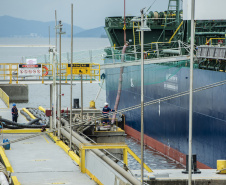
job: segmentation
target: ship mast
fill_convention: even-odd
[[[165,36],[167,25],[168,24],[169,24],[167,20],[169,15],[170,15],[170,11],[174,11],[176,12],[176,16],[175,21],[174,20],[176,26],[175,26],[177,29],[180,24],[180,1],[182,0],[169,0],[167,12],[166,14],[164,27],[163,34],[164,32],[163,37],[163,43],[165,40]],[[172,2],[175,2],[175,4],[172,4]]]
[[[124,1],[124,28],[123,26],[124,34],[124,45],[126,45],[126,24],[125,11],[125,6],[126,6],[125,2],[126,4],[125,0]]]

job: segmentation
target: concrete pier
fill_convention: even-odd
[[[95,185],[96,183],[89,178],[86,174],[81,173],[78,165],[58,146],[46,135],[41,135],[36,137],[22,141],[11,144],[11,150],[5,150],[6,155],[14,171],[12,175],[17,177],[18,181],[23,185],[42,185],[51,184],[90,185]],[[6,138],[12,141],[29,135],[31,134],[4,134],[4,138]]]
[[[159,170],[153,170],[153,173],[145,173],[144,176],[145,182],[146,182],[151,185],[187,185],[188,183],[188,174],[185,174],[181,172],[185,170],[183,169],[161,169]],[[192,184],[197,185],[225,185],[226,183],[226,174],[216,174],[216,169],[200,169],[201,173],[199,174],[192,174]],[[134,173],[136,177],[140,178],[140,170],[133,170],[132,172]]]
[[[0,108],[2,109],[3,108],[7,108],[7,107],[3,100],[1,98],[0,100]]]
[[[12,103],[24,103],[28,102],[28,85],[15,85],[17,84],[12,85],[6,84],[8,85],[0,85],[0,89],[1,87],[9,97],[9,102]]]

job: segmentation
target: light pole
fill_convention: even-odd
[[[57,103],[56,98],[56,50],[53,50],[53,61],[52,59],[53,63],[52,61],[53,67],[53,87],[52,85],[53,89],[53,108],[52,112],[53,111],[52,115],[53,119],[53,126],[54,124],[53,128],[56,129],[56,101]],[[51,107],[52,109],[52,106]]]
[[[193,0],[191,0],[191,42],[190,59],[190,83],[189,100],[189,166],[188,164],[189,168],[188,183],[188,185],[191,185],[192,183],[192,128],[193,110],[193,60],[194,44],[195,30],[194,21],[194,17],[195,1]]]
[[[81,120],[83,123],[83,76],[81,73]]]
[[[144,31],[151,31],[151,29],[145,24],[144,26],[144,16],[143,12],[145,8],[144,8],[142,9],[141,10],[141,25],[140,30],[136,30],[139,31],[141,31],[141,184],[143,184],[143,165],[144,159],[143,161],[144,144]]]
[[[63,25],[61,23],[61,19],[59,22],[58,28],[59,26],[59,30],[60,28],[58,35],[59,33],[59,53],[60,69],[60,73],[59,86],[60,84],[59,93],[59,105],[58,114],[59,112],[58,116],[59,114],[58,129],[58,137],[60,137],[60,133],[61,121],[61,74],[62,76],[61,71],[61,35],[66,33],[64,32],[62,32],[62,27]]]
[[[73,55],[73,4],[71,4],[71,86],[70,101],[70,148],[71,150],[72,142],[72,75],[73,77],[72,71]]]

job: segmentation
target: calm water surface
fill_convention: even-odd
[[[180,169],[184,168],[182,165],[168,158],[151,148],[147,146],[145,146],[144,149],[144,163],[145,163],[152,169]],[[141,148],[140,142],[133,138],[129,136],[127,136],[126,139],[126,143],[133,151],[137,156],[141,157]],[[128,155],[128,160],[129,168],[132,170],[136,170],[140,169],[140,165],[137,161],[136,162],[132,156]]]

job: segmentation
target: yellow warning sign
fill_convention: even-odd
[[[77,74],[90,75],[90,64],[79,64],[75,63],[77,64],[72,64],[72,74]],[[68,64],[67,69],[67,75],[71,74],[71,64]]]

